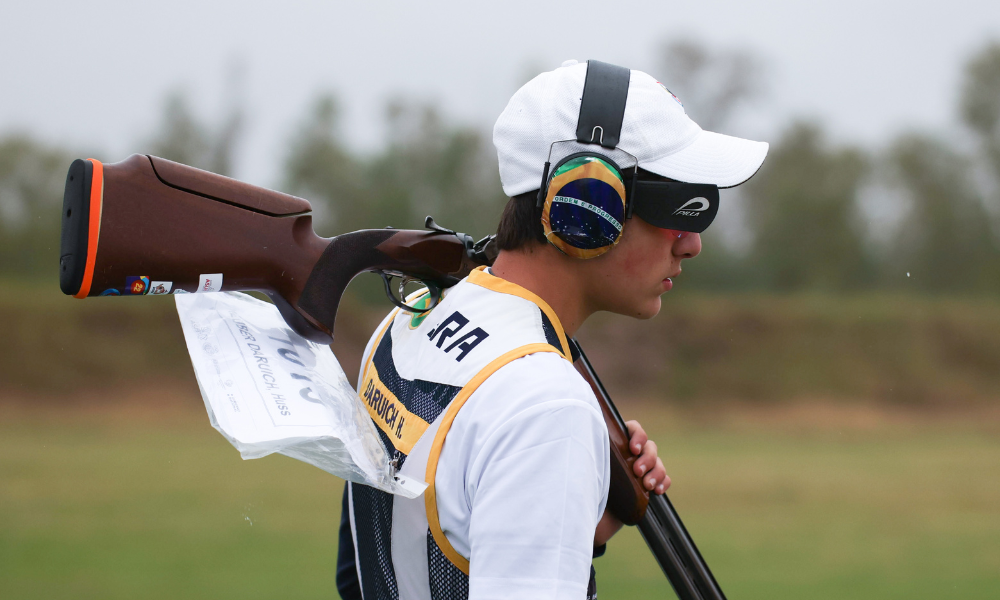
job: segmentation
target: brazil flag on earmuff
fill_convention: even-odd
[[[548,183],[541,216],[544,234],[549,242],[566,254],[578,258],[593,258],[610,250],[620,240],[625,219],[626,195],[624,182],[619,169],[609,161],[593,154],[584,154],[567,157],[553,169]]]

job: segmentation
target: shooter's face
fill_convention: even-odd
[[[681,271],[681,261],[698,255],[701,250],[700,233],[681,233],[652,226],[636,216],[626,222],[621,240],[616,247],[602,256],[582,262],[584,268],[591,271],[586,280],[590,283],[587,295],[594,310],[602,310],[642,319],[652,318],[660,311],[661,295],[671,289],[672,283],[667,279],[677,276]]]

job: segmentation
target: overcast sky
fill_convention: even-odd
[[[770,85],[766,96],[726,132],[771,141],[793,116],[821,118],[838,139],[878,145],[905,127],[946,131],[954,121],[955,99],[964,59],[991,39],[1000,39],[1000,2],[979,0],[920,1],[829,0],[545,2],[537,0],[409,2],[370,0],[366,2],[186,2],[20,2],[0,0],[0,133],[23,131],[115,161],[145,149],[143,143],[155,128],[166,92],[184,89],[203,118],[218,118],[225,106],[226,75],[234,64],[244,64],[243,86],[249,122],[236,176],[262,185],[274,185],[291,131],[319,92],[332,91],[343,101],[345,142],[356,149],[373,150],[385,139],[381,113],[386,99],[397,94],[435,103],[451,119],[488,129],[528,72],[557,67],[562,60],[596,58],[657,74],[657,52],[665,40],[687,37],[715,48],[748,48],[767,61]]]

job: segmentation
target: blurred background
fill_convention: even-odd
[[[599,315],[579,335],[626,417],[640,419],[652,433],[674,482],[670,495],[729,598],[996,598],[1000,586],[1000,4],[985,1],[643,2],[544,4],[515,0],[488,6],[450,0],[427,5],[400,2],[2,3],[0,7],[0,499],[0,598],[333,598],[341,481],[283,456],[245,462],[207,423],[171,298],[72,300],[58,290],[59,210],[67,167],[78,156],[116,162],[135,152],[153,154],[308,198],[324,236],[371,226],[420,227],[425,214],[477,238],[493,232],[504,202],[491,141],[491,124],[520,84],[569,58],[605,60],[650,72],[680,97],[689,114],[706,129],[771,142],[769,157],[755,179],[724,193],[719,217],[652,322]],[[601,598],[670,597],[668,585],[634,531],[624,531],[596,563]],[[364,342],[388,307],[372,276],[354,282],[337,324],[336,354],[349,375],[356,372]]]

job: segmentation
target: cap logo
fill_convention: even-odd
[[[709,209],[710,204],[706,198],[702,197],[698,197],[688,201],[672,213],[674,215],[696,217],[700,215],[701,211]],[[696,204],[698,206],[692,206]]]
[[[661,82],[657,81],[656,83],[664,90],[680,105],[683,110],[684,106],[680,99],[674,94]]]

